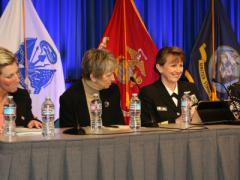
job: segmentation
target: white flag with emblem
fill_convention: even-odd
[[[32,0],[10,0],[3,14],[0,19],[0,46],[8,49],[17,54],[20,74],[20,86],[23,88],[29,87],[32,103],[32,111],[34,115],[41,119],[41,106],[46,96],[51,98],[55,106],[55,119],[59,118],[59,96],[64,92],[65,88],[62,66],[60,55],[52,40],[40,19],[31,1]],[[27,66],[28,70],[25,75],[24,50],[27,49]],[[26,48],[24,48],[24,33],[26,38]]]

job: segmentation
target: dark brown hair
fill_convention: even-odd
[[[166,63],[166,57],[169,55],[173,55],[179,57],[183,63],[185,57],[184,53],[180,48],[176,47],[172,46],[174,47],[164,47],[159,50],[156,57],[156,64],[158,64],[162,66],[163,65]]]

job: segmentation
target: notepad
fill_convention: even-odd
[[[42,129],[33,128],[29,129],[31,128],[17,127],[16,130],[16,135],[20,135],[18,136],[25,135],[41,135],[42,133]]]

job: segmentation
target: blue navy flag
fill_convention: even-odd
[[[190,81],[193,80],[195,84],[199,91],[201,98],[205,100],[213,100],[216,98],[213,97],[216,91],[217,98],[227,98],[226,92],[223,86],[218,83],[214,84],[211,79],[214,79],[223,84],[227,87],[235,82],[239,81],[240,73],[240,47],[233,31],[227,15],[220,0],[214,0],[214,8],[210,7],[205,18],[196,42],[193,48],[190,58],[190,62],[188,70],[190,74],[186,74],[186,76]]]
[[[55,105],[55,118],[57,119],[59,115],[59,96],[64,92],[65,88],[62,66],[60,55],[55,45],[40,19],[31,1],[32,0],[10,0],[0,20],[0,46],[1,46],[6,48],[17,54],[20,72],[20,87],[29,89],[33,108],[32,110],[34,115],[41,119],[41,106],[46,96],[51,98]],[[27,72],[25,69],[26,64],[24,55],[25,50],[27,50]],[[24,33],[26,40],[26,48],[24,48]]]

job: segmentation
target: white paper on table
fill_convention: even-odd
[[[20,135],[18,136],[25,135],[41,135],[42,133],[42,129],[33,128],[29,129],[31,128],[18,127],[17,129],[16,127],[16,135]]]

